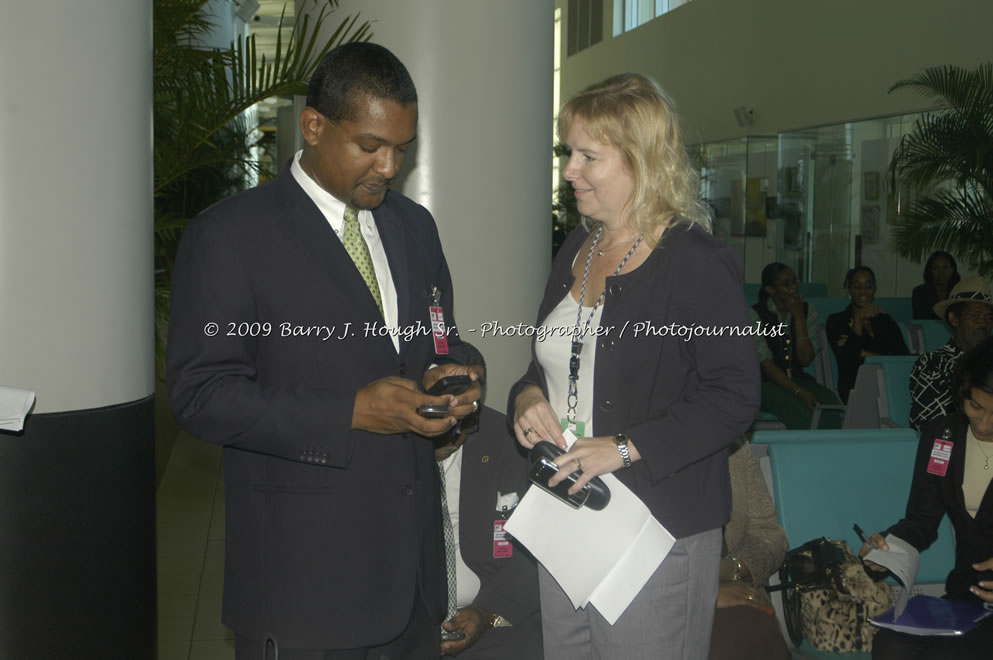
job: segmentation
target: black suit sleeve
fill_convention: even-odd
[[[950,473],[943,477],[926,473],[936,434],[945,428],[943,417],[936,426],[933,422],[922,429],[914,467],[914,472],[904,518],[886,531],[907,541],[919,551],[923,552],[937,539],[938,529],[946,510],[941,491],[943,479],[952,479]]]
[[[229,225],[205,214],[194,221],[185,232],[176,257],[173,278],[167,364],[171,404],[180,426],[201,439],[296,461],[316,451],[325,456],[328,465],[347,466],[351,453],[350,432],[355,393],[300,384],[267,384],[258,379],[257,364],[263,337],[229,336],[227,322],[270,321],[259,318],[250,273],[228,231]],[[207,323],[217,323],[216,335]]]

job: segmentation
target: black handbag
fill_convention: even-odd
[[[547,481],[560,470],[554,461],[559,456],[566,452],[555,444],[545,441],[540,441],[533,446],[530,455],[532,465],[528,476],[533,483],[575,509],[585,506],[596,511],[604,509],[610,501],[610,490],[598,476],[591,479],[584,487],[574,494],[569,494],[568,489],[575,484],[582,472],[578,470],[572,473],[556,486],[550,487]]]

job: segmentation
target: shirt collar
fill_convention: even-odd
[[[336,234],[340,235],[343,223],[343,215],[347,204],[329,193],[307,173],[303,169],[299,162],[303,152],[301,150],[296,152],[290,167],[291,174],[304,191],[318,207]],[[371,212],[366,210],[359,210],[358,216],[359,222],[365,224],[371,222]]]

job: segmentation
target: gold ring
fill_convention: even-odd
[[[577,470],[582,470],[582,466],[581,459],[578,458],[574,461],[576,462]]]
[[[534,428],[529,427],[523,431],[524,436],[526,437],[532,433],[534,432]]]
[[[747,594],[746,597],[746,599],[750,601],[754,600],[754,595],[752,594]]]
[[[479,410],[479,405],[478,401],[473,401],[472,404],[473,408],[473,412],[475,412]]]

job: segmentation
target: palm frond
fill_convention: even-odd
[[[924,115],[902,139],[891,160],[889,170],[892,183],[908,184],[920,196],[901,216],[901,221],[894,231],[893,246],[896,251],[909,258],[920,260],[932,250],[945,250],[960,256],[986,277],[993,274],[993,158],[993,63],[986,63],[971,71],[950,65],[930,68],[893,85],[889,91],[911,89],[941,102],[945,109]]]

